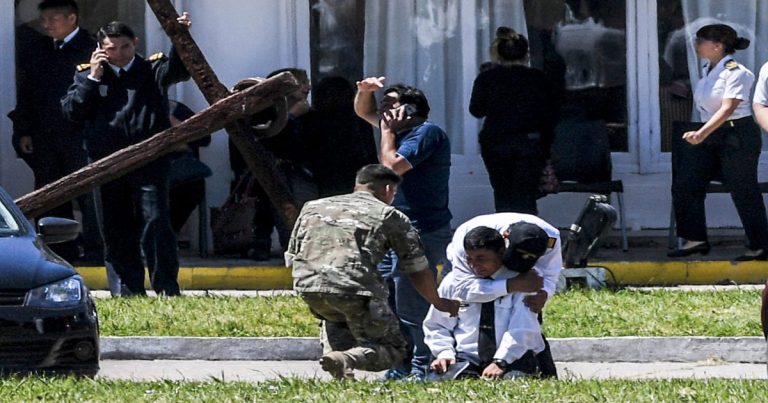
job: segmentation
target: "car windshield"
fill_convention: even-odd
[[[15,235],[19,233],[20,225],[18,221],[4,203],[5,202],[0,202],[0,236],[4,236]]]

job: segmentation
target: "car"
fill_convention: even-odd
[[[54,217],[46,217],[38,220],[37,229],[25,217],[8,193],[0,187],[0,371],[1,375],[32,372],[93,376],[99,371],[99,320],[93,299],[83,279],[69,263],[52,252],[46,245],[75,239],[81,226],[77,221]]]

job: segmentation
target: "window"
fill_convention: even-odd
[[[310,39],[311,75],[313,86],[323,78],[333,76],[342,76],[353,82],[361,78],[363,74],[363,51],[365,2],[361,0],[310,0]]]
[[[565,93],[564,110],[568,113],[578,113],[590,120],[604,120],[609,128],[611,151],[628,151],[627,131],[626,72],[626,8],[624,0],[544,0],[526,0],[524,3],[532,66],[543,70],[553,77],[562,77]]]

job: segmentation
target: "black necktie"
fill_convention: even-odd
[[[495,324],[495,310],[494,305],[495,301],[482,303],[479,323],[478,338],[478,354],[481,362],[481,366],[484,367],[492,361],[496,351]]]
[[[122,68],[120,68],[118,72],[118,77],[123,77],[127,71]]]
[[[55,50],[59,50],[63,46],[64,42],[63,40],[54,40],[54,44]]]

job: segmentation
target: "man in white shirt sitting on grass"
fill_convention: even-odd
[[[428,379],[440,380],[462,378],[480,377],[491,379],[538,375],[536,354],[544,350],[545,346],[537,316],[523,301],[529,292],[536,292],[542,287],[542,279],[533,267],[552,242],[547,232],[535,224],[526,222],[516,222],[508,227],[503,236],[497,229],[481,226],[469,230],[463,240],[466,263],[477,279],[509,279],[520,276],[538,280],[532,283],[528,290],[512,289],[487,302],[463,302],[458,317],[451,317],[431,308],[424,323],[425,342],[436,358],[430,365],[432,374]],[[454,273],[449,273],[441,283],[439,292],[442,297],[458,298],[464,281],[457,281]],[[505,234],[509,242],[505,246]]]

